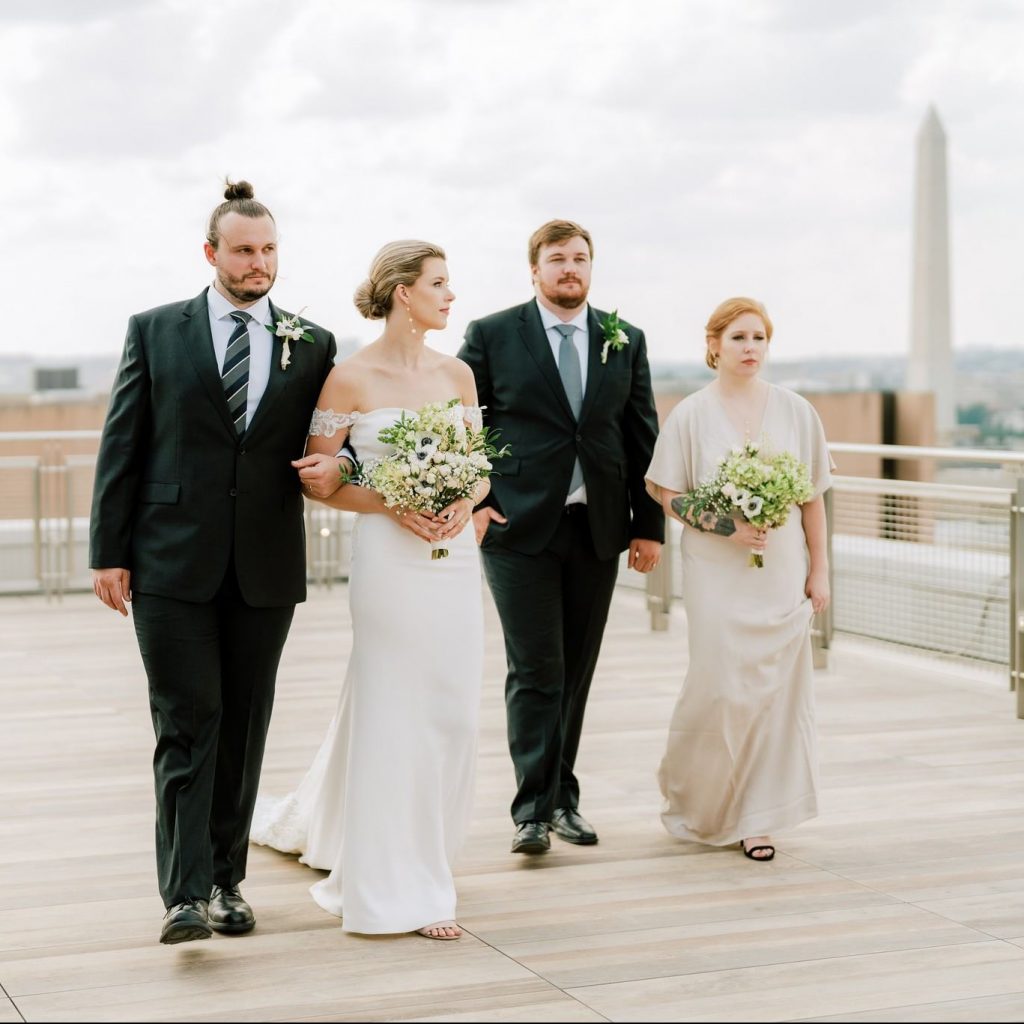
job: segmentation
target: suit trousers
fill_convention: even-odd
[[[567,506],[551,543],[538,555],[519,554],[485,538],[483,549],[484,568],[503,628],[507,658],[506,700],[508,739],[518,789],[511,807],[513,822],[550,821],[556,807],[578,808],[579,786],[574,770],[588,694],[596,665],[618,571],[619,558],[599,559],[594,551],[585,505]]]
[[[156,739],[154,770],[156,797],[156,853],[160,892],[167,908],[188,898],[209,899],[212,885],[235,886],[245,877],[249,833],[273,702],[277,670],[295,606],[252,608],[243,601],[232,560],[218,592],[209,602],[193,603],[140,592],[133,593],[133,619],[148,680],[151,712]]]

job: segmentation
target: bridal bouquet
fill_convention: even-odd
[[[508,454],[508,445],[498,450],[493,442],[493,432],[487,428],[467,426],[464,416],[464,409],[458,398],[445,403],[431,403],[424,406],[410,418],[404,411],[396,423],[379,431],[379,440],[395,449],[387,457],[367,461],[360,469],[360,482],[381,494],[388,508],[401,507],[423,514],[436,514],[456,500],[471,497],[478,483],[490,475],[493,460]],[[446,557],[449,551],[443,547],[433,547],[431,554],[432,560]]]
[[[710,522],[714,517],[731,516],[738,512],[756,528],[776,528],[786,523],[793,504],[803,504],[813,497],[814,490],[806,465],[789,452],[770,454],[763,452],[759,444],[748,440],[743,446],[736,447],[721,460],[713,477],[687,494],[679,496],[673,503],[680,515],[698,522]],[[749,565],[763,568],[763,554],[752,550]]]

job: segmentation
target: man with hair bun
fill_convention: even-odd
[[[598,834],[579,812],[580,788],[574,769],[589,688],[595,669],[622,551],[629,549],[628,566],[644,574],[658,564],[664,528],[663,511],[646,493],[644,479],[658,431],[644,333],[587,304],[593,248],[589,232],[571,221],[555,220],[540,227],[529,240],[529,262],[535,299],[469,324],[460,356],[473,369],[486,425],[496,428],[513,453],[497,465],[490,494],[473,515],[486,574],[502,622],[507,660],[506,698],[508,739],[518,787],[511,809],[516,829],[511,852],[537,855],[550,849],[549,828],[570,844],[593,845]]]
[[[302,486],[315,496],[330,494],[341,481],[335,459],[304,460],[302,482],[291,464],[302,457],[311,415],[337,351],[333,334],[303,319],[304,339],[287,341],[272,331],[291,316],[268,299],[278,271],[276,221],[246,181],[227,185],[225,199],[210,216],[204,250],[216,279],[196,297],[131,316],[97,459],[89,554],[95,592],[104,604],[126,617],[129,601],[146,674],[155,735],[156,847],[159,887],[167,910],[159,938],[167,944],[251,931],[256,918],[237,887],[245,876],[249,831],[272,706],[277,668],[297,602],[306,599]]]

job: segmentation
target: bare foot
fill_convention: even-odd
[[[758,836],[745,839],[741,841],[741,846],[745,856],[751,859],[761,861],[771,861],[775,855],[775,848],[768,836]]]
[[[417,933],[429,938],[443,940],[451,940],[460,938],[462,933],[460,928],[455,921],[440,921],[417,929]]]

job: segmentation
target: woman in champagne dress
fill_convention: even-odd
[[[812,614],[827,607],[829,592],[823,492],[830,486],[832,465],[820,420],[806,399],[759,378],[773,328],[762,304],[740,297],[721,303],[706,326],[707,364],[718,371],[716,380],[676,405],[661,430],[647,478],[649,492],[677,520],[681,519],[672,500],[713,476],[721,459],[746,440],[759,440],[766,451],[791,451],[808,467],[815,497],[793,510],[783,527],[759,531],[740,517],[702,516],[699,522],[682,521],[683,596],[687,617],[690,663],[670,724],[667,747],[657,775],[665,802],[661,820],[672,835],[711,845],[740,844],[749,858],[766,862],[775,856],[771,835],[817,815],[817,767],[810,626]],[[764,568],[750,567],[749,551],[763,551]]]
[[[452,864],[468,826],[472,799],[483,647],[481,574],[473,530],[465,530],[474,504],[486,494],[486,480],[473,498],[457,502],[435,517],[386,508],[379,494],[352,484],[342,485],[326,503],[359,513],[353,531],[349,594],[354,642],[335,714],[310,770],[292,794],[282,800],[261,799],[251,833],[252,841],[301,855],[302,862],[331,873],[310,889],[317,904],[341,918],[343,930],[362,933],[418,932],[435,940],[459,938]],[[379,431],[427,403],[459,398],[467,423],[480,427],[473,374],[463,362],[424,347],[424,331],[444,327],[452,300],[443,251],[425,242],[396,242],[382,248],[354,300],[365,317],[386,320],[383,336],[334,369],[325,384],[312,422],[306,462],[338,453],[346,439],[362,460],[388,455]],[[448,557],[432,561],[431,545],[443,540]]]

